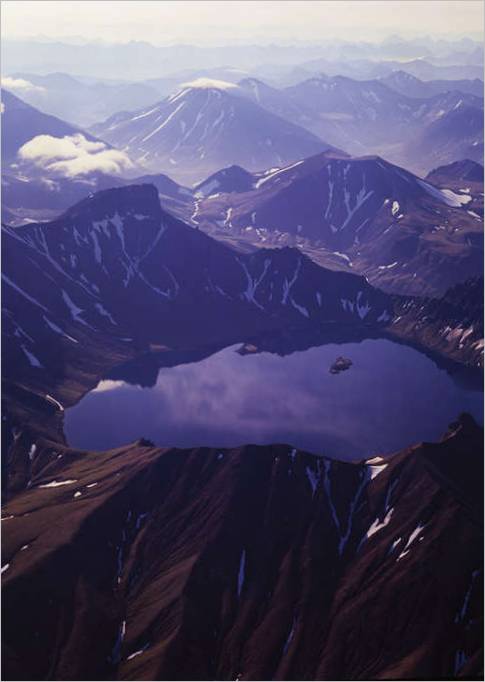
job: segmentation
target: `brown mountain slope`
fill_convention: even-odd
[[[58,456],[3,511],[3,677],[9,679],[449,679],[455,675],[478,676],[480,668],[482,571],[482,432],[470,418],[462,417],[439,444],[423,444],[384,460],[348,464],[307,454],[282,445],[233,449],[162,450],[139,443],[107,453],[77,452],[58,446]]]

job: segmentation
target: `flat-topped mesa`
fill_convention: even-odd
[[[127,216],[131,215],[145,218],[160,219],[162,212],[157,189],[153,184],[140,184],[104,190],[91,194],[85,199],[76,204],[62,215],[58,220],[81,218],[85,220],[101,220],[116,213]]]

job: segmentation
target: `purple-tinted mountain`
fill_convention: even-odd
[[[386,307],[390,297],[372,288],[361,276],[324,270],[295,249],[259,250],[253,254],[241,255],[177,220],[161,209],[156,189],[148,184],[101,192],[79,203],[54,222],[4,229],[3,293],[5,318],[4,327],[12,374],[17,375],[22,367],[27,374],[44,380],[55,376],[65,361],[55,348],[65,338],[68,353],[78,351],[79,334],[108,333],[116,339],[129,339],[130,347],[156,342],[170,347],[218,340],[237,341],[243,333],[322,323],[328,320],[380,327],[391,319],[392,311]]]
[[[57,217],[71,206],[95,192],[106,189],[126,186],[130,184],[154,184],[165,207],[175,215],[186,214],[193,201],[193,191],[178,184],[163,174],[142,176],[138,178],[129,180],[121,177],[98,172],[90,173],[88,177],[71,178],[53,177],[47,173],[34,172],[30,176],[25,174],[28,170],[24,168],[22,173],[17,175],[2,173],[2,200],[3,222],[15,226],[34,221],[45,221]]]
[[[82,452],[69,447],[63,433],[64,412],[114,368],[147,352],[207,351],[264,333],[340,329],[359,335],[393,335],[427,347],[421,313],[428,306],[435,328],[460,309],[470,327],[480,315],[477,282],[448,295],[446,303],[394,297],[373,288],[362,276],[323,269],[295,249],[262,249],[244,256],[175,219],[161,207],[155,186],[141,185],[102,191],[78,203],[54,222],[2,229],[3,381],[2,459],[5,505],[2,512],[3,676],[8,679],[273,679],[446,678],[451,675],[475,676],[480,667],[481,641],[483,433],[469,416],[461,416],[439,444],[424,443],[393,455],[349,464],[309,454],[287,445],[181,449],[157,448],[144,439],[109,452]],[[463,318],[454,318],[461,335],[461,356],[450,328],[437,352],[475,365],[476,329],[462,333]],[[399,311],[408,311],[408,331],[399,326]],[[275,185],[274,173],[254,178]],[[354,171],[346,170],[349,194]]]
[[[462,185],[464,181],[483,185],[484,179],[484,170],[483,165],[469,159],[465,159],[461,161],[457,161],[447,165],[436,168],[427,175],[426,180],[438,186],[443,186],[447,184],[450,186],[458,184]]]
[[[392,327],[393,333],[407,340],[411,340],[421,346],[440,353],[445,349],[447,356],[470,365],[483,367],[484,340],[483,342],[484,283],[483,276],[469,279],[450,288],[439,300],[433,299],[395,300],[395,316]]]
[[[246,192],[254,188],[255,178],[254,174],[237,165],[233,165],[218,171],[202,182],[195,186],[193,190],[194,196],[198,198],[213,195],[216,193],[236,193]]]
[[[457,190],[441,189],[378,157],[346,158],[330,153],[325,153],[281,169],[255,175],[252,190],[237,194],[219,193],[218,189],[196,201],[196,210],[186,219],[219,237],[244,239],[260,246],[296,244],[320,263],[364,274],[374,283],[391,291],[402,293],[441,295],[452,285],[482,272],[483,236],[482,232],[483,208],[482,186],[461,184]]]
[[[434,120],[427,125],[406,148],[404,157],[414,164],[418,158],[422,168],[430,170],[438,165],[450,163],[456,160],[467,158],[479,163],[483,163],[483,105],[479,106],[476,102],[468,101],[464,98],[460,98],[452,108],[445,107],[439,110]],[[456,99],[455,92],[449,96]]]
[[[148,83],[124,82],[114,83],[100,81],[86,82],[81,78],[77,78],[65,73],[52,73],[44,75],[21,72],[11,74],[12,79],[22,79],[34,87],[22,88],[22,98],[30,105],[36,107],[49,114],[71,122],[75,125],[86,127],[106,118],[119,111],[125,111],[154,103],[160,99],[159,91]]]
[[[380,80],[384,83],[397,92],[408,97],[427,98],[450,91],[458,91],[478,97],[483,98],[484,88],[483,80],[478,78],[461,80],[430,80],[424,81],[405,71],[396,70]]]
[[[62,137],[82,132],[81,130],[53,116],[45,114],[21,100],[7,90],[2,90],[2,128],[1,132],[2,150],[2,163],[5,167],[16,160],[17,151],[27,142],[38,135],[50,135],[56,137]],[[85,134],[87,139],[93,140],[93,136]]]
[[[455,62],[438,64],[426,59],[418,58],[405,61],[399,60],[351,59],[347,53],[337,61],[321,58],[302,63],[298,66],[300,70],[316,76],[323,72],[333,76],[341,75],[359,80],[366,80],[385,77],[396,71],[404,71],[423,81],[444,80],[464,80],[483,79],[483,52],[478,52],[475,59],[467,63],[460,63],[460,58]]]
[[[456,679],[478,679],[482,668],[483,568],[483,431],[466,414],[453,424],[441,442],[420,444],[385,459],[380,457],[352,464],[315,456],[286,445],[246,446],[235,449],[161,449],[143,441],[103,453],[75,451],[58,442],[38,440],[33,452],[31,487],[10,500],[3,509],[2,604],[4,617],[2,671],[4,679],[243,680]]]
[[[3,229],[2,267],[3,341],[6,415],[4,453],[16,444],[15,433],[20,424],[26,438],[30,430],[56,436],[60,414],[53,411],[51,398],[66,407],[77,402],[85,392],[92,389],[114,366],[152,349],[184,351],[219,348],[259,335],[290,330],[341,329],[361,336],[393,333],[398,310],[408,300],[419,308],[419,301],[393,297],[372,287],[363,276],[321,268],[295,248],[261,249],[249,254],[240,254],[172,217],[160,207],[157,190],[148,184],[109,190],[87,198],[53,222]],[[481,351],[475,347],[480,323],[461,340],[461,353],[454,347],[454,335],[438,349],[440,354],[473,365],[480,364]],[[15,475],[4,476],[6,486],[25,487],[29,479],[28,450],[21,446]],[[444,318],[451,331],[462,327],[462,318],[452,325]],[[408,328],[411,340],[416,341],[416,331],[410,322]],[[398,337],[407,338],[401,330]],[[13,461],[9,454],[4,461]]]
[[[430,92],[419,97],[403,94],[388,86],[385,80],[360,81],[340,76],[331,77],[319,75],[282,90],[277,90],[253,79],[242,81],[241,86],[249,96],[270,111],[295,122],[336,146],[356,155],[377,154],[420,173],[426,172],[438,164],[469,157],[478,160],[483,159],[483,98],[455,90],[435,93]]]
[[[172,217],[161,208],[156,188],[147,184],[109,190],[85,199],[53,222],[3,229],[2,293],[4,370],[6,415],[14,430],[19,423],[26,434],[34,425],[25,404],[41,409],[42,418],[35,417],[35,430],[51,433],[57,422],[49,422],[49,395],[67,406],[75,402],[115,365],[152,348],[180,351],[226,346],[265,333],[339,325],[362,336],[384,329],[393,318],[392,298],[370,286],[362,276],[323,269],[295,249],[260,250],[242,255]],[[26,486],[28,479],[27,457],[23,456],[24,464],[12,485]],[[12,429],[6,428],[5,453],[15,441]]]
[[[166,172],[178,181],[187,183],[201,181],[210,173],[232,164],[240,165],[249,170],[257,170],[294,161],[329,148],[327,144],[308,131],[268,111],[246,97],[243,90],[232,84],[202,79],[186,86],[154,107],[131,114],[121,113],[92,128],[93,132],[117,147],[127,152],[131,158],[157,172]]]

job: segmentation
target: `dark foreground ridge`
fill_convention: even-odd
[[[353,464],[322,458],[283,445],[242,447],[235,449],[158,449],[143,441],[104,453],[78,452],[59,445],[57,458],[32,480],[30,488],[12,499],[3,510],[3,679],[252,680],[271,679],[478,679],[481,668],[482,620],[482,430],[464,414],[439,443],[424,443],[391,456]]]

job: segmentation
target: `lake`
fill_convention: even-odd
[[[484,393],[459,384],[428,357],[410,347],[384,339],[368,339],[363,341],[338,344],[332,343],[294,352],[284,356],[266,352],[242,355],[235,351],[240,345],[225,348],[204,359],[159,370],[154,387],[142,387],[119,380],[105,380],[65,413],[65,431],[69,444],[74,447],[101,450],[117,447],[142,437],[150,439],[158,445],[184,447],[203,446],[226,447],[247,444],[287,443],[312,452],[350,460],[380,453],[389,453],[420,441],[439,439],[461,411],[468,411],[482,423]],[[329,368],[338,356],[350,358],[354,364],[346,371],[331,375]]]

